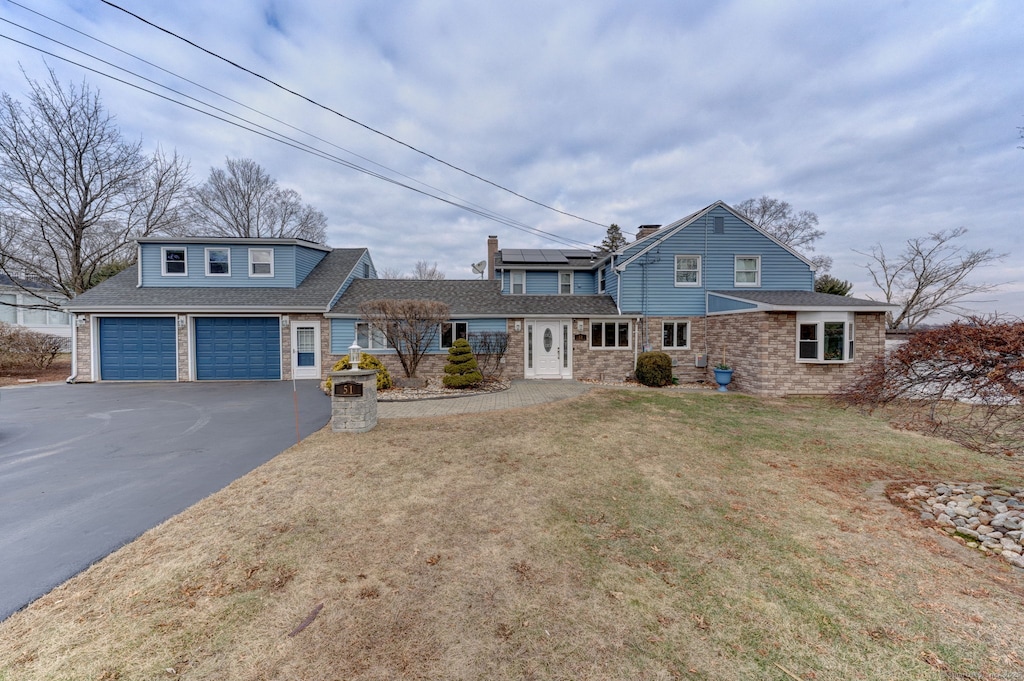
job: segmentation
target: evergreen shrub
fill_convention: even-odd
[[[662,351],[642,352],[638,357],[635,374],[638,381],[646,386],[661,387],[672,383],[672,364],[670,356]]]
[[[448,361],[444,369],[445,373],[443,380],[443,386],[451,388],[468,388],[478,384],[484,379],[469,343],[466,339],[457,339],[449,349]]]
[[[393,386],[393,382],[389,372],[383,363],[376,356],[366,353],[360,353],[360,360],[358,368],[364,370],[375,370],[377,373],[377,391],[387,390]],[[331,371],[345,371],[351,369],[351,363],[347,355],[337,361]],[[329,376],[325,384],[328,394],[332,393],[333,385],[333,381]]]

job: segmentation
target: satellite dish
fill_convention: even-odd
[[[486,261],[481,261],[476,263],[471,266],[474,273],[476,274],[480,274],[482,277],[486,267]]]

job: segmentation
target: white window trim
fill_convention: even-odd
[[[853,362],[856,356],[855,316],[854,312],[798,312],[796,323],[796,342],[795,355],[797,363],[810,364],[847,364]],[[845,323],[842,348],[844,353],[842,359],[825,359],[824,355],[825,341],[824,327],[826,323]],[[817,350],[815,358],[800,358],[800,335],[801,325],[816,325],[816,340]]]
[[[736,255],[734,258],[734,285],[736,288],[747,287],[761,287],[761,255]],[[741,259],[752,259],[756,261],[756,278],[755,282],[737,282],[737,276],[740,270],[738,270],[738,261]],[[745,272],[750,270],[743,270]]]
[[[248,277],[254,277],[271,278],[274,276],[275,266],[274,248],[248,248]],[[254,273],[253,268],[254,263],[253,258],[253,254],[259,252],[270,252],[270,273]],[[260,264],[267,264],[265,263],[257,263]]]
[[[662,338],[662,345],[663,349],[680,350],[690,350],[691,325],[688,320],[678,320],[676,321],[663,321]],[[673,331],[672,338],[676,339],[677,326],[680,324],[686,324],[685,346],[674,345],[668,346],[664,345],[664,327],[669,324],[673,325]]]
[[[439,343],[439,347],[444,350],[449,349],[459,337],[458,330],[460,326],[465,328],[465,333],[463,337],[468,340],[468,322],[464,321],[450,321],[442,323],[442,328],[438,330]],[[452,327],[452,342],[448,345],[444,345],[444,336],[443,325],[449,323]]]
[[[161,275],[168,277],[188,277],[188,249],[183,246],[181,247],[161,247]],[[180,273],[171,273],[167,271],[167,264],[166,253],[169,251],[181,251],[183,254],[184,271]]]
[[[630,320],[611,320],[591,319],[589,323],[590,335],[590,341],[589,348],[592,350],[627,350],[632,348],[632,324]],[[627,345],[621,345],[609,346],[603,345],[604,333],[604,329],[607,324],[627,324]],[[593,332],[593,326],[596,324],[601,324],[602,331],[601,335],[602,345],[594,345],[595,336]],[[618,329],[616,326],[616,340],[618,337]]]
[[[387,339],[382,332],[372,327],[371,323],[365,322],[356,322],[354,326],[354,340],[358,341],[360,334],[359,327],[366,327],[367,347],[362,347],[363,350],[379,350],[392,349],[388,343]],[[379,336],[383,341],[383,346],[374,342],[375,338]]]
[[[217,277],[231,277],[231,252],[230,248],[220,247],[207,247],[204,252],[205,268],[205,272],[206,276]],[[227,253],[227,265],[228,271],[225,273],[212,273],[210,265],[211,264],[210,255],[212,251],[223,251]]]
[[[574,273],[571,271],[558,271],[558,295],[572,295],[574,292]],[[562,290],[563,280],[562,282],[563,275],[568,275],[568,279],[569,289],[567,293]]]
[[[526,292],[526,274],[525,270],[510,270],[510,280],[509,293],[513,295],[524,295]],[[521,278],[522,291],[518,293],[515,292],[515,285],[517,277]]]
[[[602,294],[606,292],[606,275],[604,266],[598,267],[598,293]]]
[[[702,260],[700,255],[696,254],[680,254],[675,256],[673,275],[674,282],[676,287],[700,287],[702,280]],[[696,258],[696,266],[697,278],[696,282],[678,282],[679,262],[680,258]],[[688,272],[693,270],[684,270]]]

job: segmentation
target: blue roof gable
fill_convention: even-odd
[[[615,282],[618,307],[625,312],[646,314],[687,316],[707,314],[707,290],[778,290],[813,291],[814,281],[813,267],[809,260],[751,223],[723,202],[719,201],[624,247],[613,257],[619,281]]]

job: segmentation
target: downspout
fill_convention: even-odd
[[[71,360],[72,364],[72,373],[64,380],[68,384],[74,384],[78,376],[77,347],[77,323],[78,315],[73,313],[73,319],[71,324],[72,330],[71,338],[72,344]]]
[[[622,271],[620,271],[615,267],[614,260],[614,254],[612,260],[612,272],[614,272],[616,276],[616,282],[617,292],[615,301],[617,312],[621,316],[621,289]]]
[[[708,255],[708,213],[704,214],[704,252],[701,261],[701,283],[702,287],[705,292],[705,312],[703,316],[704,336],[704,352],[705,358],[709,357],[708,330],[708,315],[709,311],[707,285],[705,274],[706,268],[706,262]]]

